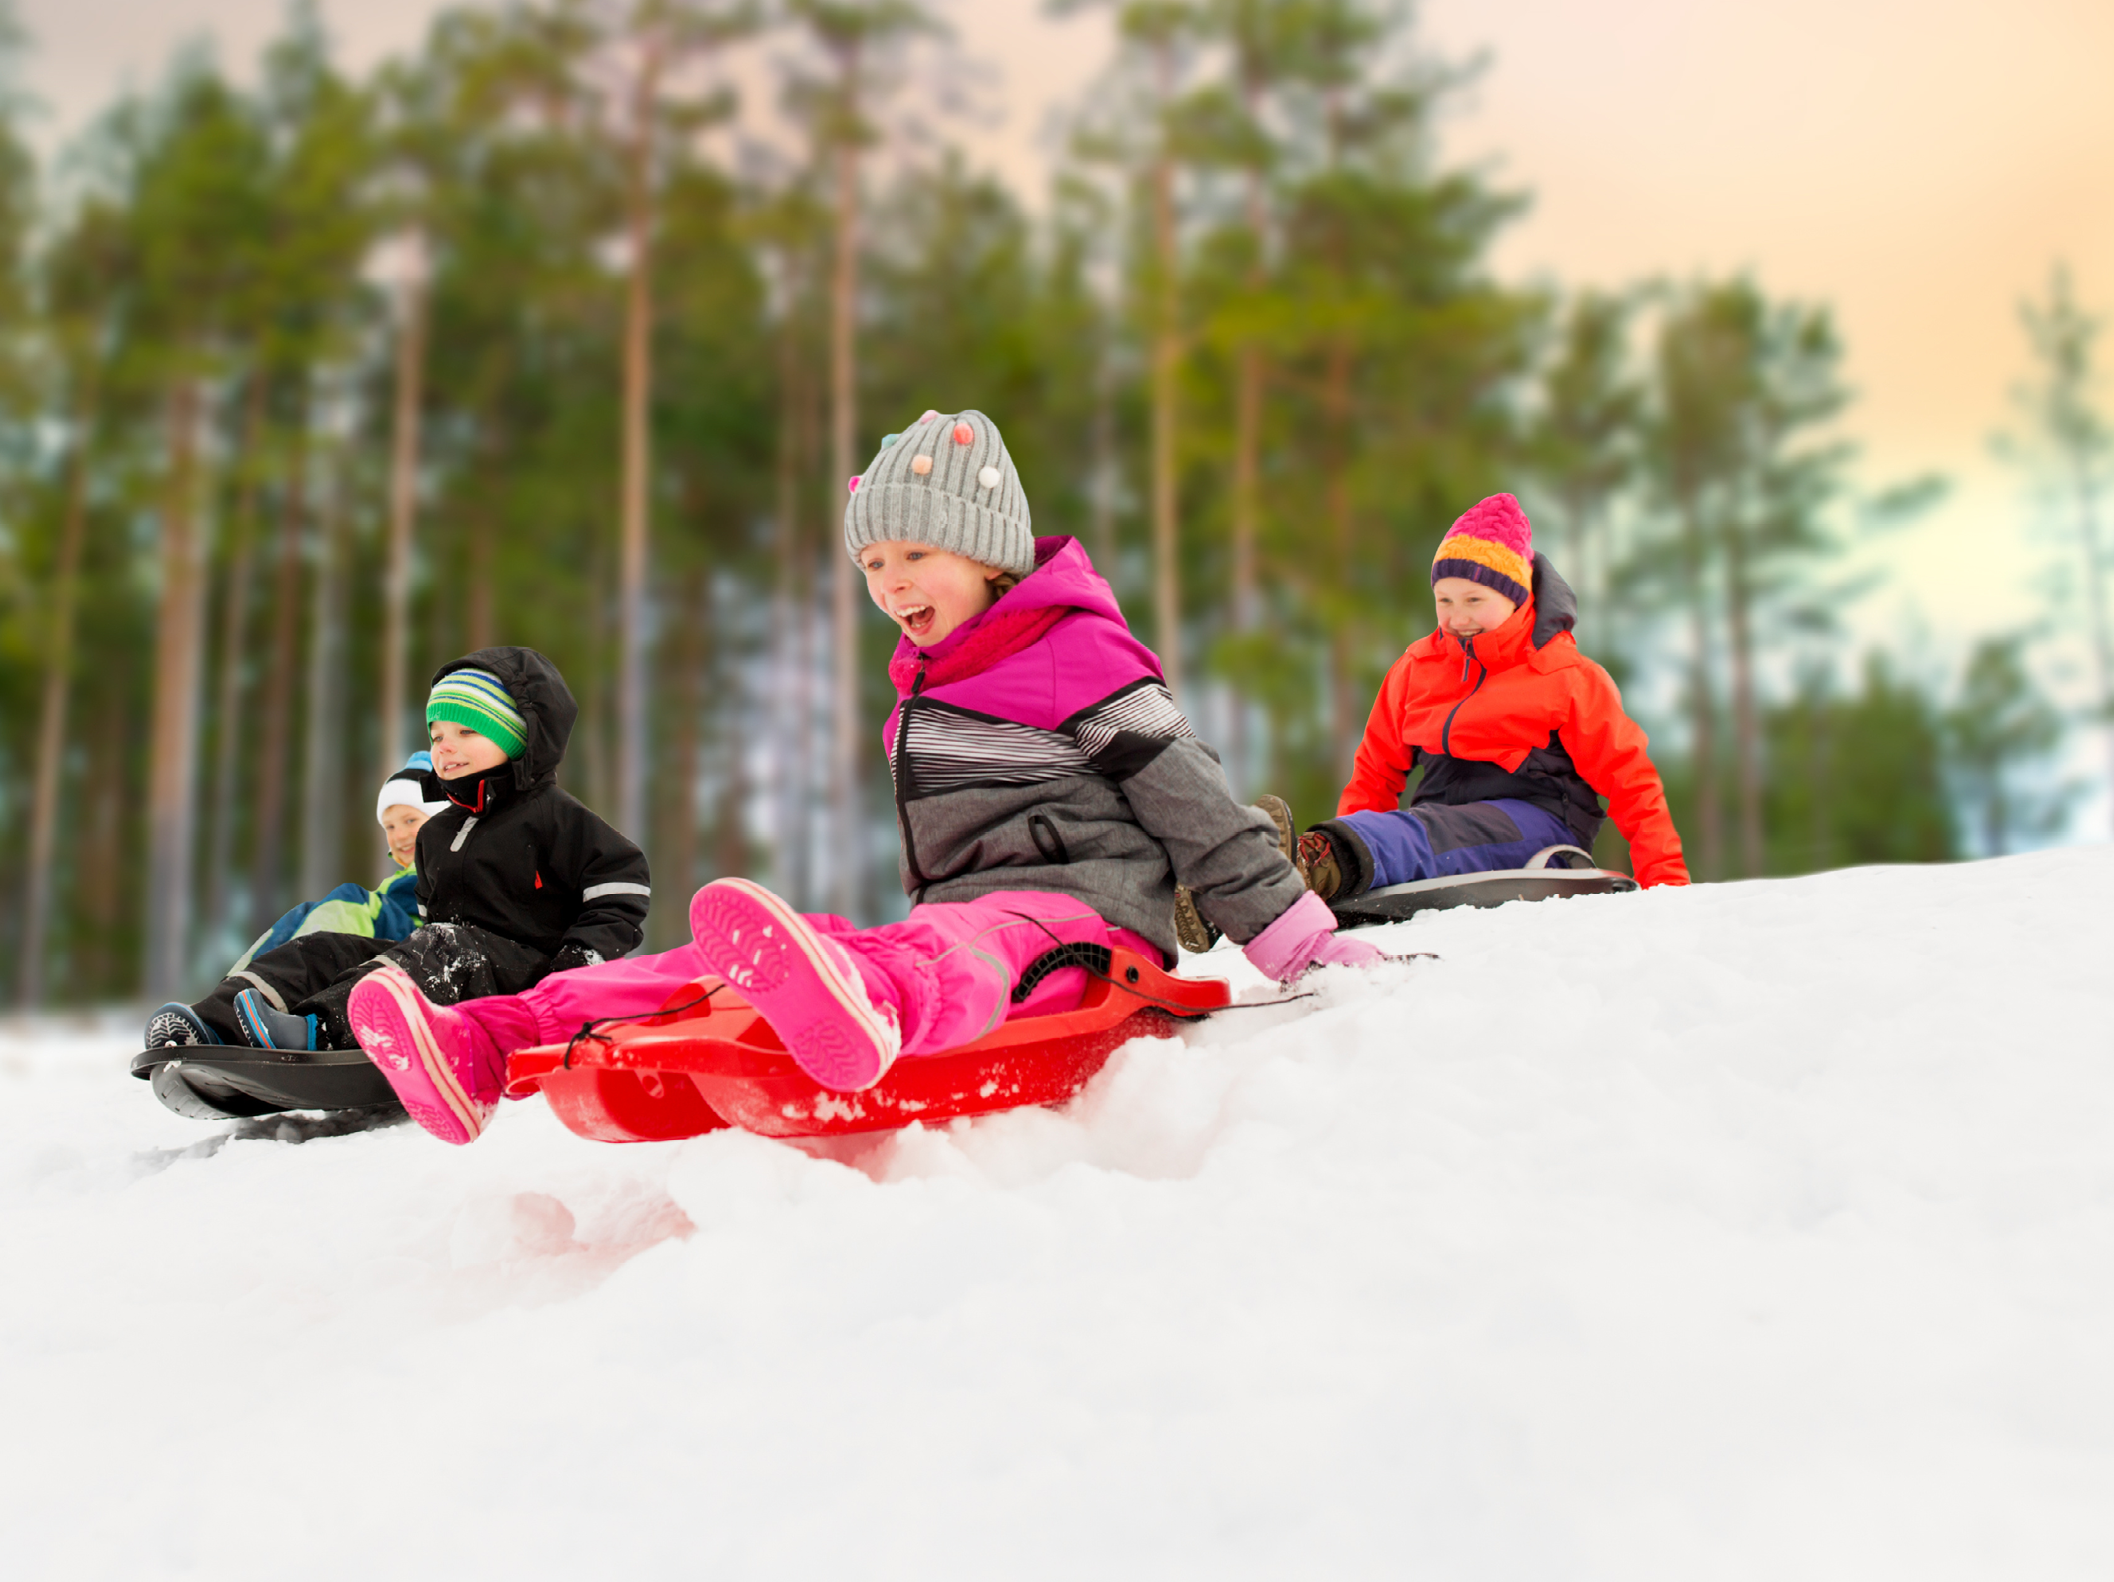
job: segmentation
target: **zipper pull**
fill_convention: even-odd
[[[921,652],[918,666],[910,696],[913,698],[920,697],[925,680],[928,656]]]
[[[1457,644],[1461,647],[1463,654],[1463,663],[1460,680],[1464,683],[1468,680],[1470,664],[1474,660],[1473,637],[1464,638],[1456,637]]]

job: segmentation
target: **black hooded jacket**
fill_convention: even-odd
[[[651,896],[648,866],[641,849],[553,782],[579,710],[559,671],[544,655],[524,647],[497,647],[477,651],[440,667],[432,682],[460,669],[477,668],[500,678],[526,721],[526,746],[521,756],[485,773],[452,780],[426,775],[427,796],[453,804],[423,825],[417,837],[418,909],[425,922],[468,924],[499,934],[550,956],[552,972],[622,957],[639,944]]]

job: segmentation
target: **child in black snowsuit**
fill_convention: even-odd
[[[505,647],[481,650],[440,668],[426,712],[436,766],[426,789],[450,805],[427,821],[417,835],[419,929],[395,944],[354,934],[310,933],[255,958],[198,1003],[165,1005],[148,1023],[147,1048],[216,1043],[283,1049],[349,1049],[355,1046],[344,1011],[354,983],[385,960],[401,966],[436,1003],[524,991],[551,972],[619,958],[639,944],[651,894],[647,861],[639,848],[554,783],[578,708],[557,668],[533,649]]]

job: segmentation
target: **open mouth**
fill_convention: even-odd
[[[929,632],[936,618],[936,611],[930,605],[917,605],[894,611],[895,618],[907,634],[915,639]]]

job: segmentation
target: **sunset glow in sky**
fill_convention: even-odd
[[[1973,632],[2015,625],[2040,613],[2039,567],[2057,548],[2024,528],[2027,510],[2014,480],[1990,459],[1988,437],[2009,419],[2008,391],[2026,370],[2015,305],[2065,259],[2087,304],[2114,305],[2114,95],[2104,80],[2114,57],[2114,7],[2103,0],[2013,0],[2004,6],[1945,0],[1620,0],[1432,0],[1422,10],[1425,43],[1454,60],[1487,51],[1489,67],[1446,122],[1449,156],[1487,164],[1500,183],[1533,193],[1533,209],[1507,233],[1496,258],[1505,275],[1602,286],[1750,269],[1771,295],[1829,302],[1838,313],[1859,398],[1844,427],[1863,446],[1862,480],[1869,488],[1932,469],[1955,479],[1954,498],[1919,530],[1888,542],[1897,582],[1862,617],[1874,634],[1918,620],[1945,649]],[[150,82],[180,39],[211,33],[244,71],[282,16],[276,0],[19,0],[33,42],[28,84],[52,109],[46,133],[70,131],[125,84]],[[961,54],[1006,118],[972,141],[1026,191],[1041,188],[1054,111],[1079,97],[1107,55],[1104,20],[1047,21],[1038,0],[951,0]],[[413,44],[438,6],[429,0],[330,0],[325,11],[355,64]]]

